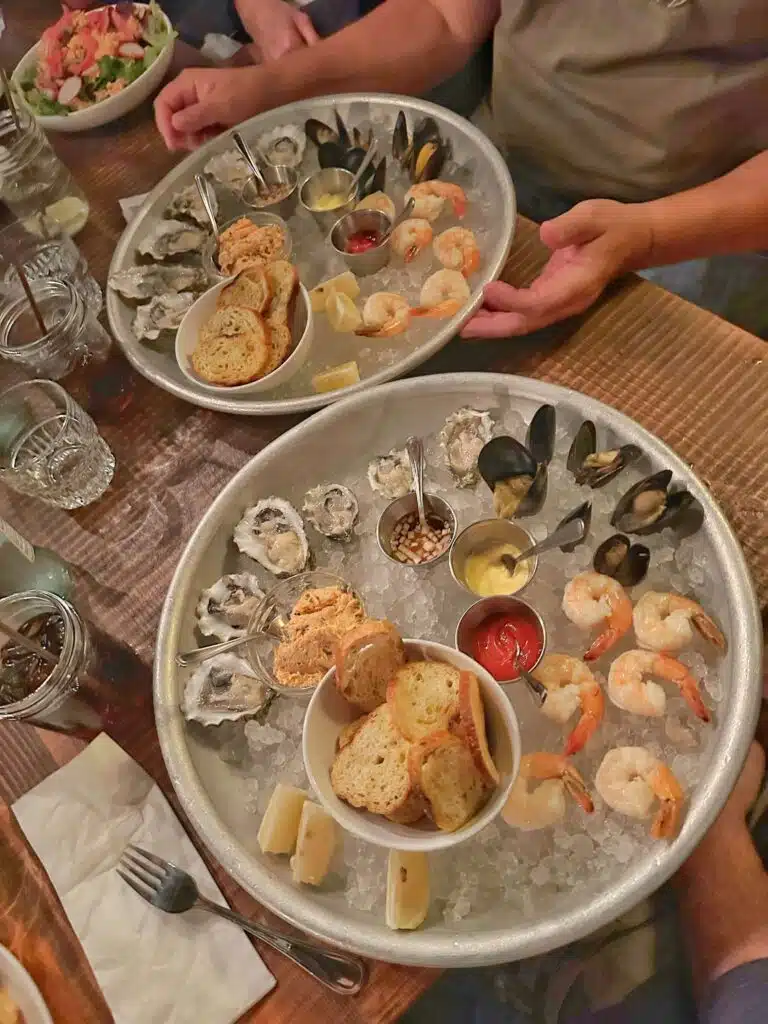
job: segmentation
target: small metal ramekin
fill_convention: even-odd
[[[298,174],[296,168],[283,165],[262,164],[261,168],[262,176],[268,186],[285,185],[291,185],[291,191],[281,199],[270,203],[265,203],[260,200],[256,181],[253,177],[246,183],[241,194],[241,198],[244,204],[255,211],[273,213],[285,220],[289,219],[295,211],[298,203]]]
[[[377,272],[388,264],[390,257],[390,238],[388,237],[381,243],[362,252],[356,253],[347,252],[345,247],[348,240],[353,234],[363,231],[370,231],[382,235],[390,231],[392,221],[388,216],[376,210],[353,210],[339,218],[332,229],[330,235],[331,246],[344,260],[351,271],[358,276],[366,276]]]
[[[404,496],[393,500],[381,513],[377,526],[377,537],[379,546],[383,553],[394,563],[405,568],[420,569],[431,567],[448,557],[450,546],[437,558],[419,563],[402,562],[393,555],[391,547],[392,533],[397,522],[406,515],[417,512],[416,494],[412,491]],[[457,517],[452,507],[443,499],[433,494],[425,492],[424,499],[426,514],[443,520],[450,526],[451,545],[456,535],[457,527]]]
[[[547,642],[546,626],[541,614],[529,603],[515,596],[508,595],[482,598],[469,607],[460,618],[456,628],[454,647],[475,659],[475,654],[471,641],[474,630],[486,619],[494,614],[524,610],[528,614],[538,623],[541,643],[541,650],[535,663],[527,671],[534,671],[544,654]],[[521,677],[515,676],[508,679],[497,681],[503,684],[520,681]]]
[[[522,551],[534,545],[535,541],[531,534],[518,523],[506,519],[494,518],[480,520],[469,525],[457,536],[450,550],[450,569],[453,577],[459,585],[476,596],[481,596],[468,585],[466,578],[466,564],[469,556],[503,543],[512,543]],[[518,594],[528,586],[536,573],[538,562],[538,555],[526,560],[529,564],[528,580],[509,594]]]
[[[320,228],[325,233],[330,232],[340,217],[353,208],[357,200],[357,191],[353,192],[347,201],[330,210],[318,210],[315,205],[321,195],[348,193],[355,176],[344,168],[325,168],[314,173],[304,180],[299,191],[299,201],[302,207],[311,214]]]

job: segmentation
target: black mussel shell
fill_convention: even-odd
[[[364,135],[362,131],[357,127],[353,127],[352,132],[352,143],[353,147],[362,149],[366,151],[368,150],[373,139],[373,128],[369,129],[368,134]]]
[[[418,150],[431,141],[438,142],[442,142],[439,126],[433,117],[427,116],[417,123],[414,129],[413,138],[414,149]]]
[[[366,151],[361,148],[354,147],[345,152],[342,166],[351,172],[356,173],[366,156]]]
[[[596,452],[586,457],[580,469],[576,470],[574,474],[577,483],[587,485],[594,489],[604,486],[626,467],[641,458],[643,454],[642,450],[636,445],[628,444],[613,450]]]
[[[543,486],[546,495],[546,473],[542,476],[538,472],[539,468],[528,449],[513,437],[500,436],[491,439],[480,451],[477,464],[479,473],[493,494],[496,514],[501,518],[511,518],[516,515],[536,482],[532,504],[538,504]]]
[[[567,468],[574,476],[582,467],[587,457],[595,453],[597,446],[597,437],[595,425],[591,420],[585,420],[581,424],[574,437],[569,450],[566,463]]]
[[[596,572],[610,576],[626,587],[634,586],[644,579],[647,573],[651,557],[649,549],[643,545],[632,545],[628,538],[620,533],[610,537],[599,546],[595,553],[593,565]]]
[[[657,532],[667,528],[674,528],[688,535],[696,531],[701,525],[703,521],[703,511],[693,496],[685,488],[677,491],[667,493],[665,507],[661,515],[651,523],[631,531],[638,535],[646,535]]]
[[[402,162],[408,152],[410,144],[407,122],[404,112],[401,110],[398,114],[392,138],[392,156],[397,162]]]
[[[348,149],[353,144],[348,130],[343,120],[339,114],[336,108],[334,108],[334,115],[337,137],[341,145]]]
[[[313,143],[319,147],[328,142],[339,142],[339,137],[336,131],[328,125],[321,121],[314,118],[309,118],[305,123],[305,132],[307,136]]]
[[[329,168],[334,167],[341,168],[345,167],[345,162],[347,155],[347,150],[338,142],[334,141],[330,141],[321,144],[318,148],[318,160],[321,168]]]
[[[557,529],[576,519],[580,519],[584,522],[585,528],[584,540],[561,546],[560,550],[565,553],[569,553],[575,550],[578,545],[584,541],[589,534],[591,524],[592,510],[592,503],[588,500],[567,514],[556,527]]]
[[[544,505],[548,491],[548,471],[545,463],[539,463],[536,473],[530,488],[518,507],[516,515],[526,517],[538,514]]]
[[[450,153],[440,141],[429,141],[419,149],[414,149],[412,159],[412,165],[409,173],[412,181],[416,184],[437,178],[440,174]]]
[[[556,411],[552,405],[545,404],[538,409],[532,418],[527,431],[526,442],[527,447],[537,463],[548,465],[554,455],[556,423]]]
[[[653,531],[662,528],[658,526],[659,521],[665,518],[669,500],[668,488],[672,478],[671,470],[663,470],[638,482],[621,497],[611,519],[611,525],[626,533],[636,533],[647,530]]]
[[[359,185],[358,191],[361,198],[379,191],[384,192],[386,189],[386,158],[382,158],[380,162],[375,167],[372,163],[368,169]]]

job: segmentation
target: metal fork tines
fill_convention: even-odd
[[[304,970],[336,993],[350,995],[358,993],[366,979],[366,968],[363,961],[353,956],[327,949],[307,940],[257,924],[202,896],[193,877],[186,872],[160,857],[131,843],[122,855],[117,871],[121,878],[142,898],[159,909],[169,913],[181,913],[194,908],[206,910],[242,927],[245,931],[287,957]]]

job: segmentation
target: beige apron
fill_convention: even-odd
[[[494,36],[493,112],[496,134],[509,151],[512,172],[516,160],[540,172],[544,183],[573,197],[600,196],[642,201],[709,181],[768,147],[768,0],[688,0],[669,7],[661,0],[502,0],[502,14]]]

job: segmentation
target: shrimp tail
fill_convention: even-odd
[[[479,267],[480,263],[480,255],[478,250],[474,249],[464,258],[461,270],[464,276],[468,277],[475,273]]]
[[[586,691],[582,699],[582,713],[575,727],[568,738],[564,750],[564,755],[569,756],[581,751],[598,728],[604,716],[605,704],[603,693],[601,687],[597,686]]]
[[[466,212],[466,207],[467,205],[465,196],[457,196],[451,198],[451,202],[454,212],[458,219],[462,219]]]
[[[454,315],[462,308],[462,304],[454,300],[447,300],[433,307],[416,307],[411,310],[413,316],[422,317],[446,318]]]
[[[702,612],[692,615],[693,625],[702,636],[721,651],[725,652],[727,648],[727,642],[725,636],[714,621],[708,616]]]
[[[679,830],[680,810],[679,803],[672,801],[662,801],[656,816],[652,824],[650,832],[651,836],[656,839],[673,839]]]
[[[410,263],[416,258],[421,250],[421,247],[416,244],[413,244],[406,249],[403,255],[403,259],[405,263]]]
[[[609,627],[597,636],[592,644],[583,656],[583,660],[588,662],[597,660],[613,646],[619,641],[624,631],[620,631],[613,627]]]
[[[585,784],[583,779],[576,769],[569,764],[563,773],[562,780],[569,794],[579,805],[586,813],[593,813],[594,809],[594,804]]]
[[[711,719],[711,715],[704,702],[698,682],[682,662],[665,655],[659,655],[657,666],[659,673],[662,677],[673,681],[679,688],[682,696],[693,712],[701,720],[708,723]]]

